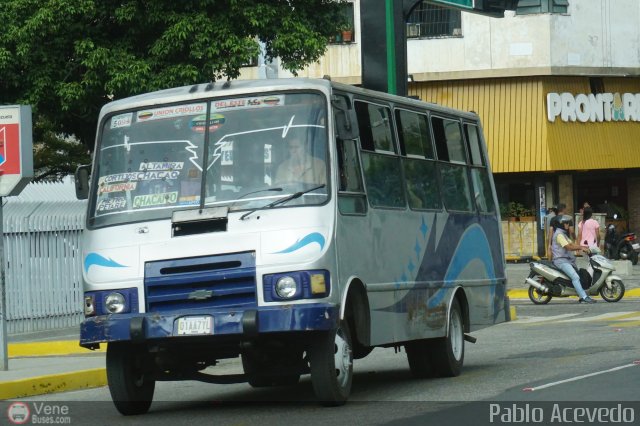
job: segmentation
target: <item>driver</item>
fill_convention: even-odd
[[[572,242],[569,238],[570,227],[574,224],[570,215],[563,215],[558,221],[560,226],[556,229],[553,235],[551,248],[553,257],[553,264],[561,270],[570,278],[575,289],[579,297],[579,303],[585,303],[592,304],[597,302],[587,295],[581,284],[579,276],[577,272],[576,258],[572,251],[578,250],[588,252],[588,248]]]
[[[288,158],[281,163],[276,171],[275,181],[276,185],[288,183],[326,184],[326,171],[324,161],[313,156],[306,150],[302,139],[296,136],[292,136],[287,142],[288,154]]]

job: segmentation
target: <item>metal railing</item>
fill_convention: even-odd
[[[6,303],[7,309],[7,330],[9,334],[29,332],[68,327],[79,325],[83,317],[82,260],[82,235],[85,219],[85,202],[69,201],[67,202],[44,202],[8,203],[3,207]]]

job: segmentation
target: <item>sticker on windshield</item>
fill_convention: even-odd
[[[168,179],[173,180],[177,179],[180,175],[180,171],[143,171],[139,172],[130,172],[108,175],[99,178],[98,184],[109,183],[139,181],[160,180],[164,180]]]
[[[126,207],[127,203],[125,197],[114,197],[112,198],[104,199],[99,202],[97,208],[97,212],[105,212],[122,209]]]
[[[165,205],[170,204],[175,204],[178,199],[178,191],[174,192],[169,192],[154,194],[136,196],[133,201],[133,207],[135,208],[157,206]]]
[[[184,162],[141,162],[139,169],[141,171],[163,171],[182,170],[184,166]]]
[[[285,104],[284,99],[284,95],[271,95],[273,96],[256,97],[222,100],[214,101],[212,105],[213,110],[220,111],[227,110],[266,107],[276,106]]]
[[[176,106],[164,107],[139,111],[136,116],[137,122],[143,122],[189,115],[201,114],[206,111],[206,103],[199,103],[197,104],[178,105]]]
[[[190,125],[192,131],[199,133],[204,133],[205,129],[206,115],[203,114],[195,117],[191,120]],[[212,114],[209,120],[209,131],[213,132],[217,130],[224,125],[226,119],[224,115],[220,114]]]
[[[111,120],[111,124],[110,128],[113,129],[119,128],[128,127],[131,125],[132,121],[133,113],[128,113],[124,114],[118,115],[112,117]]]
[[[126,183],[108,184],[104,184],[104,183],[99,186],[98,193],[100,194],[116,192],[122,192],[131,191],[135,190],[137,186],[137,182],[124,182]]]

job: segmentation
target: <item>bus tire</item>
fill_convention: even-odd
[[[341,323],[337,329],[320,333],[310,345],[309,351],[311,379],[315,395],[322,405],[329,406],[336,406],[343,405],[347,400],[350,394],[353,376],[353,355],[350,331],[346,323]]]
[[[127,342],[114,342],[107,345],[106,365],[107,377],[109,390],[114,404],[119,412],[124,415],[135,415],[147,413],[153,398],[155,387],[155,379],[149,377],[149,372],[142,370],[146,364],[141,350],[137,350],[134,346]]]
[[[433,376],[433,370],[430,358],[430,342],[427,340],[414,340],[405,344],[405,349],[411,373],[413,377],[419,379],[428,378]]]
[[[430,357],[434,374],[441,377],[454,377],[460,375],[464,360],[464,325],[462,313],[460,305],[457,299],[453,299],[449,314],[447,335],[445,337],[432,340],[430,344]]]

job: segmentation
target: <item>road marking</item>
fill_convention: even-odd
[[[522,317],[515,322],[522,324],[528,324],[546,322],[553,321],[574,316],[580,315],[580,313],[569,313],[553,316],[547,316],[543,317],[539,316],[526,317]]]
[[[611,317],[613,318],[607,319],[610,320],[633,321],[640,319],[640,311],[634,311],[636,312],[624,313],[619,313],[621,312],[617,313],[622,315]]]
[[[627,317],[631,314],[634,314],[634,316],[640,315],[640,312],[614,312],[612,313],[607,313],[599,315],[576,318],[564,320],[558,322],[577,322],[600,321],[607,321],[616,320],[621,317]]]
[[[559,381],[548,383],[540,386],[523,388],[523,391],[527,391],[531,392],[551,387],[562,384],[579,380],[586,378],[619,370],[640,365],[640,361],[635,361],[632,363],[621,366],[598,372],[591,373]]]
[[[640,326],[640,320],[636,320],[638,321],[629,321],[621,323],[608,324],[610,325],[608,326],[614,327],[618,327],[622,328],[627,327],[636,327]]]

